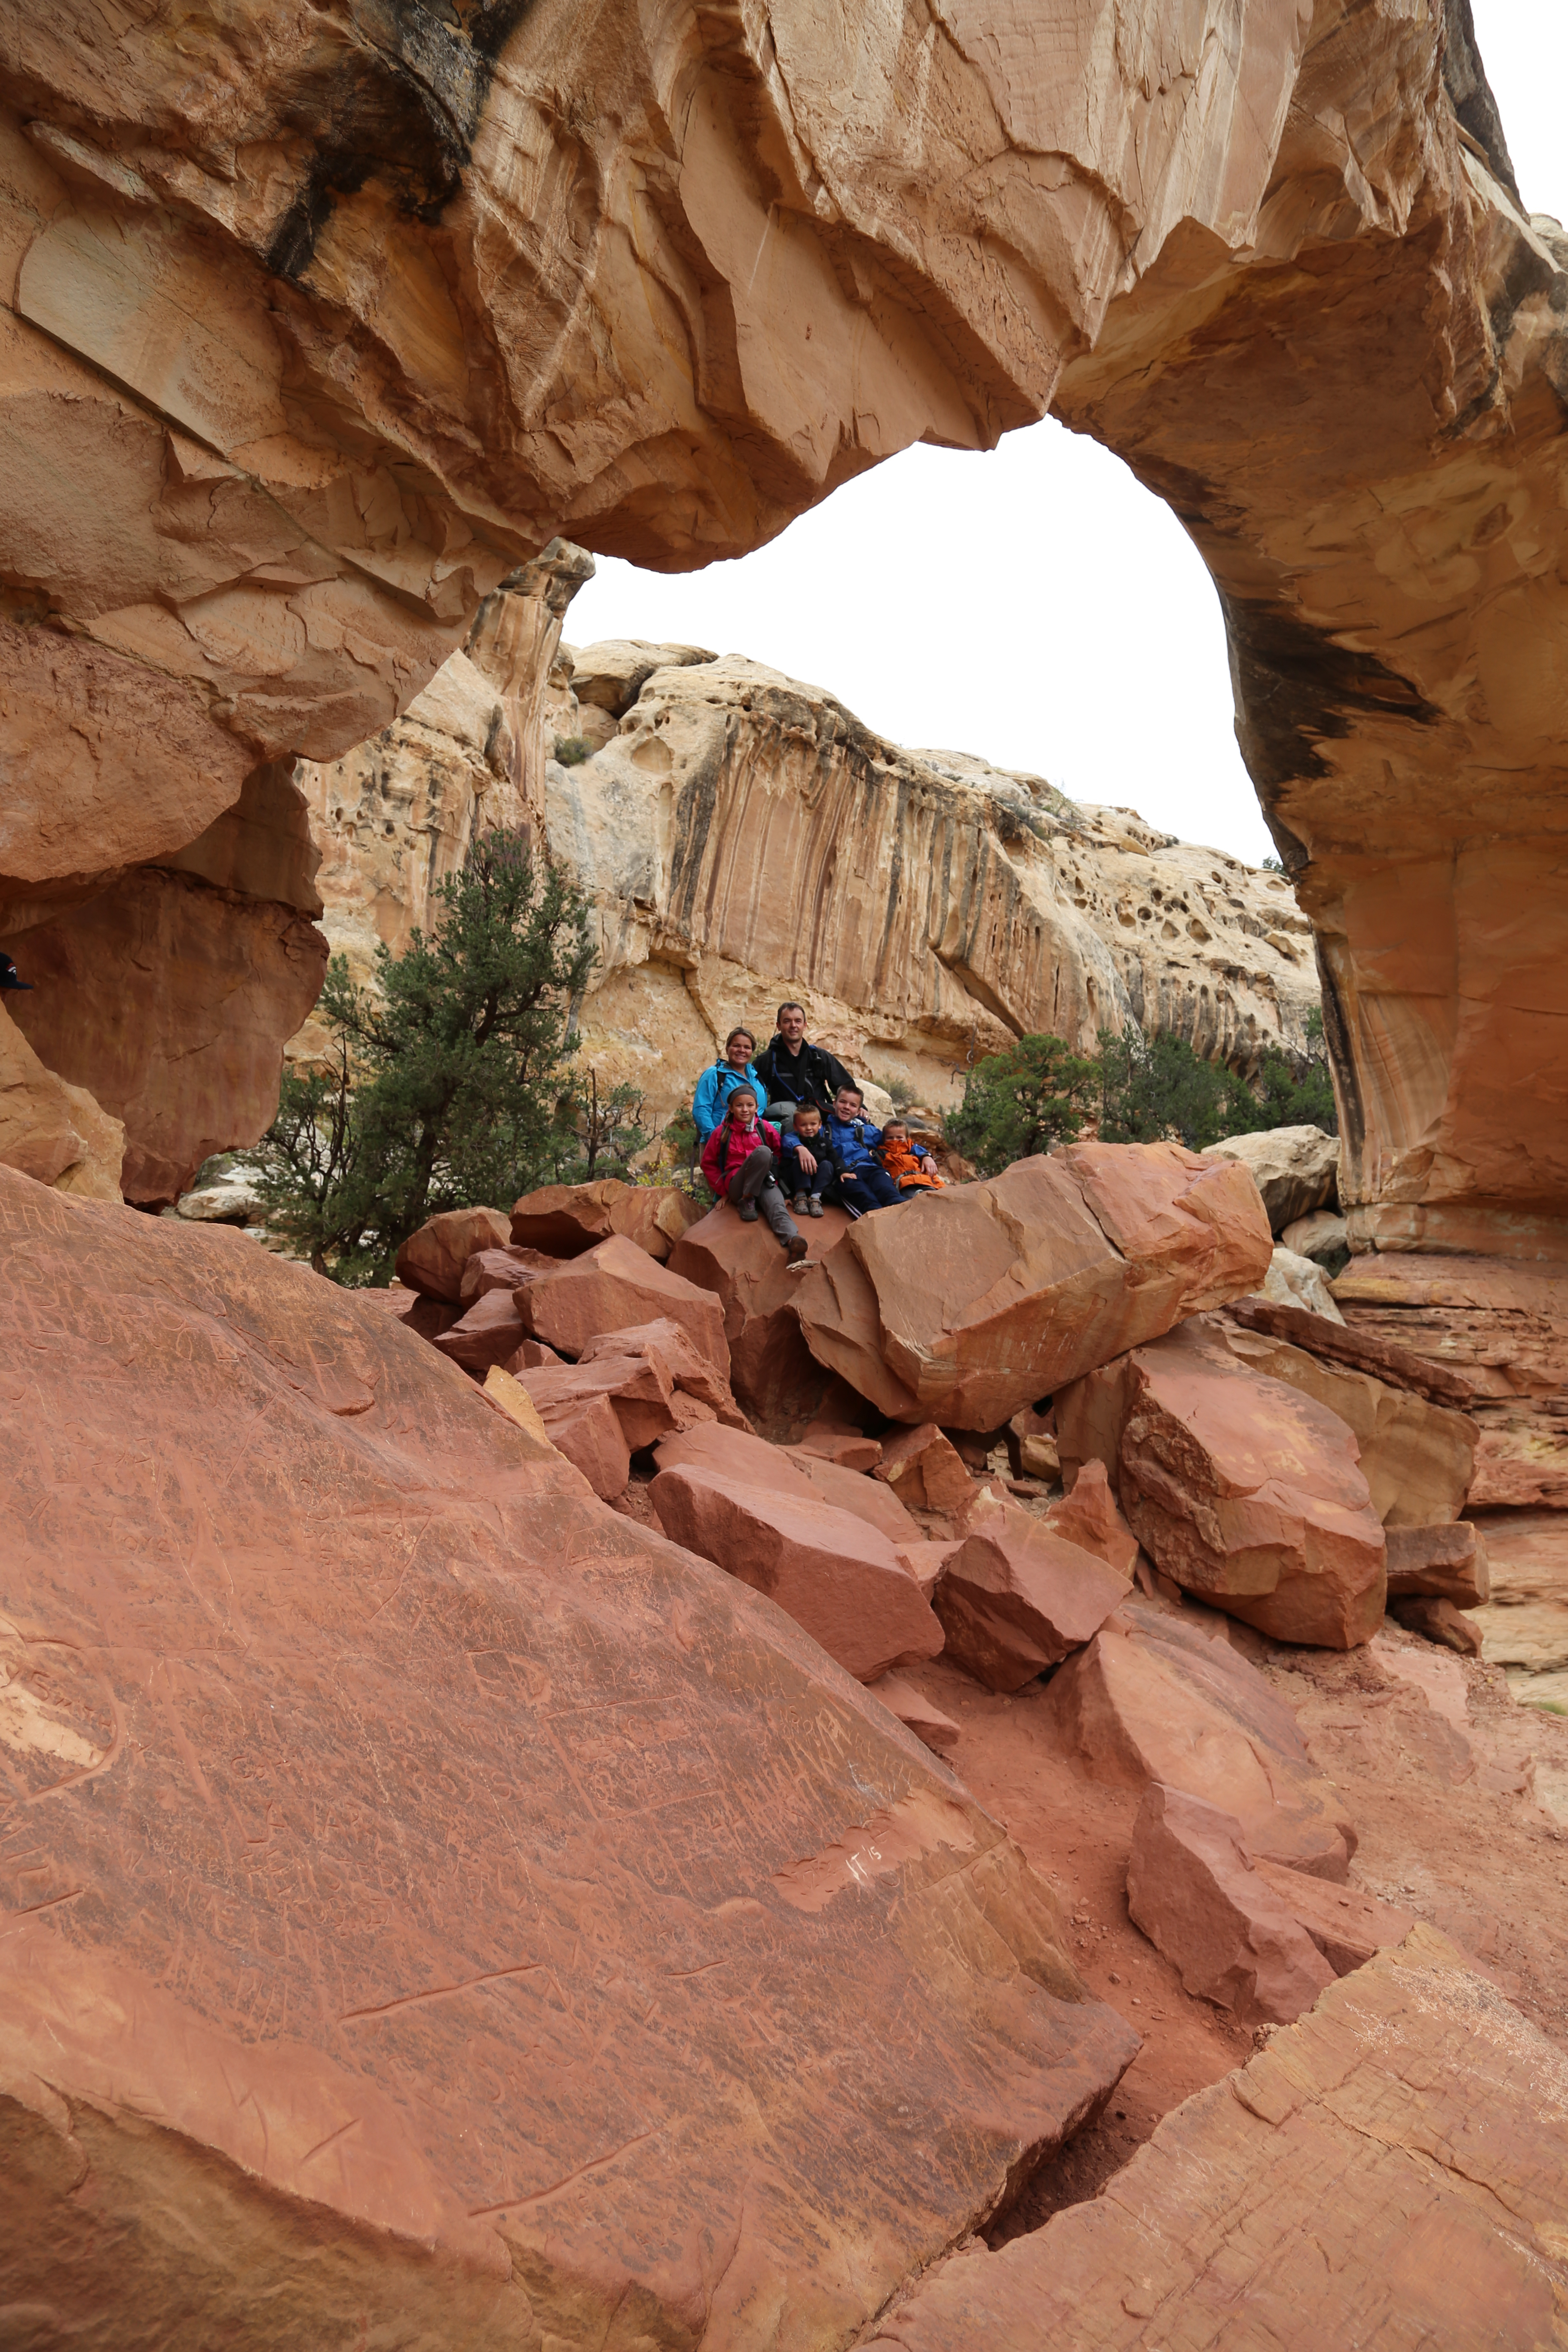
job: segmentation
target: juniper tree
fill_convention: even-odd
[[[534,866],[524,834],[499,829],[478,837],[461,871],[437,887],[438,913],[429,934],[416,929],[401,955],[379,949],[372,985],[356,986],[342,958],[333,958],[317,1014],[332,1030],[337,1064],[331,1075],[284,1078],[278,1116],[262,1146],[263,1189],[273,1229],[308,1253],[313,1265],[346,1283],[386,1280],[398,1245],[434,1213],[480,1202],[505,1203],[549,1173],[563,1140],[557,1118],[574,1039],[569,1016],[594,968],[587,901],[555,866]]]

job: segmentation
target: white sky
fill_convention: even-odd
[[[565,635],[575,646],[616,636],[684,642],[746,655],[829,690],[879,732],[908,746],[959,749],[1042,775],[1078,799],[1131,805],[1161,828],[1257,862],[1272,849],[1236,745],[1223,626],[1209,576],[1174,517],[1110,453],[1049,421],[1014,434],[986,456],[915,447],[855,480],[753,555],[689,575],[654,574],[606,557],[570,610]],[[1568,215],[1562,94],[1568,86],[1568,12],[1560,0],[1473,0],[1477,32],[1527,207]]]

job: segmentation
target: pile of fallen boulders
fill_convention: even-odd
[[[804,1270],[788,1267],[767,1233],[675,1191],[608,1182],[531,1193],[509,1215],[480,1209],[436,1217],[399,1254],[396,1312],[582,1473],[600,1498],[765,1594],[936,1752],[952,1751],[961,1727],[909,1677],[937,1654],[994,1693],[1050,1676],[1047,1737],[1089,1775],[1145,1790],[1128,1859],[1131,1915],[1198,1992],[1249,2021],[1294,2019],[1336,1975],[1405,1933],[1404,1916],[1367,1899],[1323,1895],[1344,1882],[1356,1832],[1246,1647],[1247,1635],[1347,1652],[1380,1633],[1386,1613],[1462,1652],[1478,1648],[1463,1613],[1488,1599],[1485,1549],[1464,1508],[1478,1437],[1461,1375],[1264,1292],[1275,1256],[1270,1214],[1246,1160],[1196,1157],[1177,1146],[1087,1146],[1033,1160],[921,1203],[919,1216],[822,1219]]]

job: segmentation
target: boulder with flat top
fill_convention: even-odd
[[[866,1216],[797,1279],[795,1297],[804,1338],[813,1355],[893,1421],[979,1433],[997,1430],[1022,1408],[1198,1311],[1256,1289],[1268,1268],[1272,1244],[1258,1192],[1246,1170],[1164,1143],[1142,1146],[1086,1144],[1016,1162],[998,1177],[930,1195],[910,1217]]]

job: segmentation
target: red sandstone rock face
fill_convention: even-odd
[[[1129,1915],[1153,1944],[1180,1969],[1184,1989],[1232,2011],[1242,2023],[1292,2023],[1334,1979],[1335,1971],[1248,1853],[1237,1819],[1199,1798],[1152,1782],[1145,1793],[1135,1822],[1127,1879]]]
[[[1321,2352],[1329,2345],[1423,2342],[1444,2347],[1550,2345],[1558,2326],[1560,2248],[1568,2221],[1568,2092],[1559,2053],[1434,1930],[1422,1925],[1404,1943],[1324,1992],[1309,2016],[1278,2033],[1246,2067],[1185,2101],[1094,2200],[1078,2204],[994,2254],[977,2250],[951,2257],[870,2330],[867,2341],[887,2352],[974,2352],[975,2346],[1096,2345],[1125,2352],[1222,2352],[1244,2340],[1239,2325],[1279,2352]]]
[[[795,1294],[804,1335],[814,1354],[894,1420],[976,1430],[994,1430],[1019,1410],[1191,1314],[1257,1287],[1272,1253],[1267,1221],[1251,1176],[1237,1164],[1206,1162],[1173,1144],[1127,1147],[1086,1145],[1016,1163],[994,1180],[953,1189],[921,1202],[918,1217],[868,1216],[798,1282]]]
[[[1426,1528],[1394,1528],[1387,1531],[1387,1574],[1390,1602],[1426,1596],[1445,1599],[1459,1608],[1483,1606],[1490,1598],[1490,1576],[1484,1536],[1471,1522],[1458,1522]]]
[[[509,1238],[508,1220],[502,1212],[481,1207],[443,1213],[428,1220],[398,1250],[394,1266],[398,1281],[425,1296],[457,1305],[462,1297],[462,1281],[470,1257],[504,1247]]]
[[[933,1600],[952,1656],[993,1690],[1016,1690],[1089,1641],[1127,1594],[1126,1581],[1100,1561],[1013,1506],[1000,1505],[973,1511],[966,1536],[946,1563]]]
[[[710,1295],[652,1259],[630,1239],[616,1234],[552,1272],[539,1275],[516,1293],[516,1306],[524,1331],[574,1359],[599,1335],[667,1318],[676,1322],[721,1376],[729,1377],[730,1362],[720,1308]]]
[[[772,1599],[859,1682],[872,1682],[893,1665],[935,1655],[942,1649],[942,1631],[918,1585],[885,1537],[864,1521],[813,1496],[754,1487],[710,1469],[680,1465],[659,1470],[650,1497],[667,1535]]]
[[[0,2307],[47,2306],[85,2343],[150,2352],[173,2343],[607,2341],[629,2311],[648,2339],[806,2352],[847,2338],[1102,2099],[1136,2045],[1121,2021],[1079,1995],[1050,1894],[945,1771],[765,1600],[595,1502],[581,1479],[384,1308],[267,1255],[240,1235],[71,1201],[0,1169],[0,1265],[14,1308],[0,1462],[5,1772],[34,1828],[10,1862],[0,1982]],[[844,2067],[844,2016],[854,2012],[862,2059]]]
[[[674,1186],[638,1186],[610,1178],[585,1184],[548,1186],[522,1197],[512,1206],[510,1235],[513,1242],[565,1260],[579,1255],[598,1241],[617,1234],[630,1239],[658,1261],[666,1262],[676,1241],[703,1213],[690,1195]]]
[[[1438,1257],[1390,1254],[1358,1259],[1334,1285],[1353,1338],[1414,1356],[1439,1377],[1464,1381],[1480,1436],[1468,1499],[1474,1508],[1568,1507],[1568,1427],[1559,1408],[1568,1386],[1568,1260],[1512,1265],[1482,1256]]]
[[[138,866],[83,904],[0,936],[35,986],[35,994],[9,998],[17,1024],[47,1068],[88,1092],[127,1129],[121,1186],[126,1199],[151,1205],[173,1202],[211,1153],[259,1138],[276,1111],[283,1042],[310,1013],[326,973],[327,946],[307,909],[208,884],[201,872]]]
[[[1300,1345],[1255,1327],[1259,1302],[1240,1301],[1222,1317],[1207,1318],[1206,1332],[1241,1363],[1311,1396],[1342,1420],[1354,1434],[1374,1509],[1387,1528],[1431,1524],[1458,1517],[1474,1486],[1479,1425],[1470,1413],[1394,1381],[1387,1374],[1388,1349],[1369,1349],[1356,1337],[1316,1316],[1291,1317],[1293,1328],[1317,1327]],[[1284,1320],[1290,1311],[1268,1307],[1271,1319]],[[1396,1352],[1416,1365],[1421,1360],[1402,1349]],[[1350,1352],[1337,1346],[1349,1338]]]
[[[1125,1601],[1093,1641],[1055,1674],[1047,1690],[1047,1734],[1056,1747],[1079,1759],[1092,1778],[1138,1788],[1155,1780],[1205,1800],[1239,1821],[1251,1853],[1342,1882],[1356,1840],[1339,1793],[1312,1762],[1290,1712],[1259,1674],[1227,1643],[1184,1622],[1183,1612],[1165,1612],[1134,1598]]]
[[[1057,1400],[1064,1451],[1079,1459],[1093,1454],[1114,1468],[1124,1509],[1134,1532],[1157,1565],[1181,1585],[1280,1640],[1346,1648],[1371,1638],[1382,1622],[1385,1599],[1385,1545],[1348,1425],[1314,1399],[1277,1381],[1251,1373],[1199,1326],[1173,1332],[1100,1370]]]

